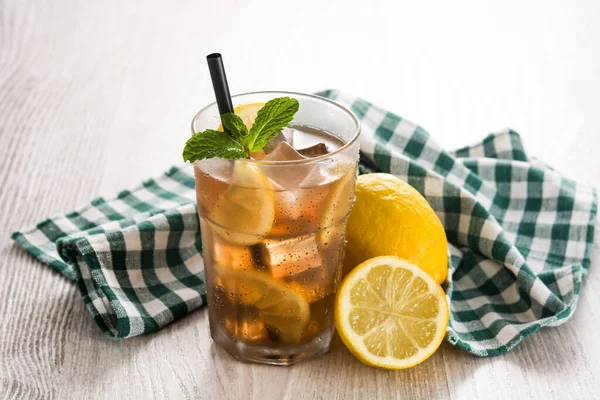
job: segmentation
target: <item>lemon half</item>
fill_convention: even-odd
[[[371,259],[356,267],[344,280],[336,296],[335,313],[336,328],[342,340],[348,348],[359,360],[368,365],[388,369],[403,369],[421,363],[433,354],[439,347],[445,334],[449,316],[447,301],[443,289],[421,269],[410,263],[397,257],[384,256]]]

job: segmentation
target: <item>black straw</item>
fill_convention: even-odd
[[[233,113],[234,111],[223,63],[221,54],[217,53],[212,53],[207,56],[207,60],[213,86],[217,104],[220,115],[227,113]]]

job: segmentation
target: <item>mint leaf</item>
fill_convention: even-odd
[[[221,121],[227,133],[210,129],[192,136],[186,143],[182,156],[185,161],[193,162],[197,160],[212,158],[236,159],[249,157],[250,153],[260,150],[265,146],[270,138],[277,135],[278,131],[289,124],[299,108],[299,102],[295,99],[287,97],[272,99],[264,105],[258,112],[252,127],[249,131],[241,118],[233,113],[226,113],[221,116]]]
[[[299,102],[295,99],[287,97],[272,99],[264,105],[258,112],[253,125],[244,141],[245,146],[251,153],[262,149],[271,137],[275,136],[279,130],[288,125],[292,120],[299,107]]]
[[[248,157],[248,153],[244,147],[237,141],[225,133],[213,130],[208,130],[193,135],[186,143],[182,156],[184,161],[195,162],[193,161],[216,157],[227,159],[235,159]]]
[[[248,130],[245,124],[241,118],[233,113],[226,113],[221,115],[221,120],[224,127],[231,135],[235,140],[242,142],[244,138],[248,135]]]

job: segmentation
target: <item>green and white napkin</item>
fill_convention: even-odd
[[[487,356],[502,354],[542,327],[559,325],[567,321],[576,308],[583,280],[590,267],[597,207],[597,196],[595,190],[564,177],[525,152],[518,133],[508,130],[487,136],[480,144],[447,152],[422,128],[368,102],[337,91],[327,91],[320,94],[351,109],[362,120],[360,173],[376,171],[389,172],[407,181],[426,197],[444,225],[450,245],[450,271],[447,292],[451,313],[447,337],[451,343],[476,355]],[[110,199],[97,198],[81,209],[41,221],[32,229],[12,234],[13,239],[28,252],[77,284],[87,308],[100,328],[109,338],[120,339],[154,331],[206,304],[199,226],[196,210],[193,172],[190,165],[172,168],[162,176],[147,181]]]

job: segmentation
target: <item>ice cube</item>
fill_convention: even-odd
[[[277,143],[277,145],[266,155],[266,160],[271,161],[283,161],[302,160],[308,158],[297,152],[292,145],[287,142],[284,141]]]
[[[323,259],[319,250],[317,240],[314,234],[311,234],[289,239],[265,240],[259,245],[260,249],[260,258],[264,266],[268,268],[274,278],[280,278],[293,276],[314,268],[319,268],[323,263]]]
[[[261,167],[268,177],[275,185],[276,189],[287,189],[296,188],[310,173],[314,167],[314,164],[298,165],[292,165],[290,166],[282,164],[283,165],[265,165]],[[265,161],[295,161],[308,159],[296,151],[288,142],[281,142],[266,156]]]
[[[212,251],[214,265],[215,264],[220,267],[226,267],[239,270],[247,270],[252,268],[256,268],[254,260],[254,255],[251,247],[230,243],[221,238],[219,234],[214,234],[212,244],[213,253]]]
[[[287,137],[284,132],[280,130],[277,135],[269,139],[269,140],[263,149],[257,151],[250,154],[250,158],[254,160],[264,160],[271,153],[275,150],[280,143],[285,142],[289,142]]]
[[[269,140],[263,149],[264,153],[268,155],[274,150],[276,149],[279,144],[283,142],[287,142],[287,138],[281,130],[279,130],[277,135],[269,139]]]
[[[227,182],[232,176],[234,165],[234,161],[218,158],[214,158],[210,159],[206,159],[201,161],[197,161],[194,163],[194,167],[196,179],[203,178],[205,180],[209,179],[216,182]]]
[[[342,178],[342,177],[352,172],[349,172],[356,166],[351,162],[346,162],[345,160],[330,159],[317,162],[311,170],[300,183],[299,186],[303,188],[310,188],[331,183]]]
[[[308,189],[296,188],[294,189],[282,190],[275,192],[275,216],[272,227],[271,233],[275,235],[288,237],[308,234],[319,229],[319,223],[321,216],[320,212],[325,193],[317,189]]]
[[[304,178],[300,183],[299,186],[303,188],[311,188],[326,184],[326,183],[331,182],[334,178],[331,172],[326,163],[317,163],[311,170]]]
[[[315,157],[323,155],[328,154],[328,150],[327,146],[323,143],[318,143],[314,145],[307,148],[297,150],[300,154],[306,157]]]
[[[292,128],[286,127],[282,129],[282,132],[287,142],[293,146],[294,146],[294,137],[296,130]]]

